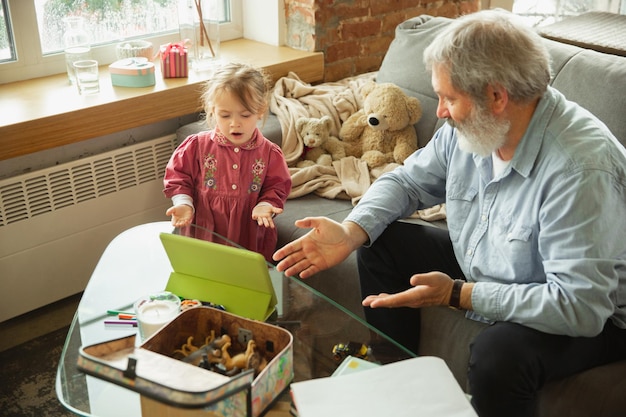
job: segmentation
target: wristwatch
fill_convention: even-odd
[[[459,309],[461,308],[460,304],[461,292],[462,287],[465,282],[464,280],[456,279],[453,284],[452,292],[451,293],[449,302],[449,306],[454,308]]]

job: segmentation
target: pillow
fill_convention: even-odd
[[[426,71],[423,61],[423,51],[453,19],[447,18],[422,15],[407,20],[397,26],[394,38],[384,58],[377,75],[377,82],[389,82],[398,85],[406,94],[418,98],[422,105],[423,114],[421,118],[415,125],[420,147],[425,145],[431,138],[436,130],[443,122],[438,119],[436,115],[438,99],[432,88],[430,72]]]

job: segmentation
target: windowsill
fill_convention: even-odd
[[[198,112],[200,108],[199,97],[202,83],[208,79],[208,73],[189,71],[189,78],[177,78],[163,79],[159,63],[156,59],[156,86],[140,88],[112,87],[107,66],[100,67],[100,93],[90,96],[80,96],[75,87],[69,84],[65,74],[0,85],[0,161],[121,131]],[[305,52],[282,46],[275,46],[244,39],[223,42],[220,47],[221,60],[246,62],[269,71],[275,81],[291,72],[297,73],[303,81],[313,83],[323,80],[324,61],[322,52]]]

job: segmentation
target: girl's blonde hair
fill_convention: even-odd
[[[266,115],[269,104],[269,97],[271,89],[271,79],[265,71],[245,64],[237,63],[228,63],[218,68],[212,75],[210,80],[206,82],[204,90],[201,97],[203,107],[209,119],[213,117],[212,111],[216,97],[225,92],[233,94],[247,110],[254,114],[261,114]]]

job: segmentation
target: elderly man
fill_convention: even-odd
[[[538,35],[503,11],[484,11],[456,19],[425,52],[425,65],[432,73],[432,83],[439,100],[437,116],[447,120],[426,147],[417,151],[400,167],[378,179],[342,224],[321,217],[298,220],[297,226],[311,229],[306,235],[278,250],[274,255],[279,270],[305,278],[339,263],[357,248],[363,303],[368,321],[414,351],[419,339],[419,308],[423,306],[448,305],[467,310],[466,317],[492,323],[476,337],[471,347],[468,377],[473,404],[480,416],[533,416],[537,402],[537,393],[546,382],[626,357],[626,151],[600,120],[549,86],[549,56]],[[419,209],[446,202],[448,231],[396,221]]]

